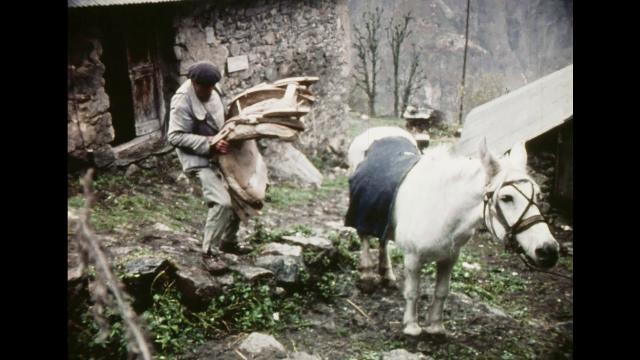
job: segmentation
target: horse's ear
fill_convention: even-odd
[[[527,157],[528,157],[525,145],[525,142],[522,141],[514,145],[509,154],[509,161],[513,167],[520,169],[526,169],[527,161]]]
[[[480,151],[480,158],[488,178],[490,179],[497,175],[500,170],[500,166],[498,162],[489,151],[486,142],[486,138],[483,138],[480,144],[479,153]]]

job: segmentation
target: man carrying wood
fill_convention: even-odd
[[[192,179],[196,177],[200,180],[203,196],[209,208],[205,226],[202,248],[204,259],[216,259],[219,251],[243,254],[253,251],[250,246],[237,244],[237,235],[239,220],[232,207],[228,186],[219,167],[217,156],[229,152],[229,141],[221,140],[210,146],[212,137],[224,126],[225,116],[225,108],[217,88],[215,86],[221,78],[220,72],[212,62],[200,61],[191,66],[188,71],[188,78],[180,87],[172,98],[171,103],[168,133],[168,141],[175,147],[184,172]]]

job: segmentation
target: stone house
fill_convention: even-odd
[[[307,128],[299,140],[300,147],[318,150],[342,131],[342,120],[346,115],[347,81],[349,77],[349,21],[346,0],[189,1],[179,0],[68,0],[68,159],[84,161],[100,167],[125,165],[150,153],[169,150],[163,135],[168,118],[170,97],[184,80],[188,66],[199,60],[208,59],[224,70],[221,85],[227,99],[247,88],[263,82],[293,76],[319,76],[320,80],[313,88],[317,101],[306,120]]]

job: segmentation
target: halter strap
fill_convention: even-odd
[[[485,193],[484,199],[483,216],[486,225],[486,220],[487,206],[489,209],[490,220],[489,224],[491,228],[492,235],[497,238],[493,222],[491,218],[496,218],[505,229],[505,235],[503,240],[506,250],[512,250],[517,253],[524,253],[524,250],[515,239],[516,235],[525,231],[537,223],[542,223],[546,222],[545,218],[541,215],[535,215],[523,220],[523,218],[532,205],[537,207],[533,200],[534,186],[530,180],[526,179],[520,179],[504,182],[499,186],[498,190]],[[519,217],[513,225],[509,225],[506,219],[498,201],[495,202],[495,213],[491,208],[490,203],[499,190],[507,186],[512,186],[528,200],[528,204]],[[528,182],[532,188],[532,194],[531,198],[525,195],[519,188],[513,184]]]
[[[533,183],[527,179],[521,179],[519,180],[505,182],[498,187],[498,190],[485,193],[484,198],[483,217],[486,225],[486,210],[488,206],[490,216],[497,215],[498,221],[502,224],[505,229],[505,237],[504,241],[506,251],[513,250],[527,267],[533,270],[564,278],[573,281],[572,277],[550,271],[544,270],[529,263],[524,256],[524,250],[515,239],[515,235],[525,231],[537,223],[546,223],[545,218],[541,215],[535,215],[523,220],[521,220],[532,205],[538,207],[533,201],[533,190],[531,199],[528,197],[513,184],[524,182],[529,182],[533,188]],[[512,186],[526,198],[529,202],[523,212],[513,226],[509,226],[504,216],[501,208],[496,201],[496,212],[493,212],[489,205],[494,195],[500,189],[506,186]],[[492,237],[497,238],[492,220],[490,222]]]

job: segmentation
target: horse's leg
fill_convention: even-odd
[[[379,258],[379,263],[378,270],[379,274],[382,278],[382,284],[386,286],[392,287],[396,287],[396,278],[393,272],[393,269],[388,248],[388,239],[380,241]]]
[[[404,257],[405,273],[405,282],[403,294],[405,299],[406,305],[403,320],[404,326],[403,333],[411,336],[416,336],[420,334],[422,330],[418,324],[417,317],[417,303],[420,284],[420,269],[421,265],[418,255],[407,252]]]
[[[369,243],[370,236],[358,234],[360,238],[361,242],[360,267],[359,265],[360,274],[358,286],[362,291],[368,293],[372,292],[377,284],[378,280],[377,276],[374,272],[374,263],[372,259],[369,251],[370,247],[370,241]]]
[[[437,262],[437,271],[435,288],[433,301],[428,311],[427,319],[428,325],[425,329],[426,332],[430,334],[445,334],[446,332],[443,323],[443,314],[444,304],[448,295],[451,275],[453,267],[457,260],[459,254],[455,254],[452,258],[440,261]]]

